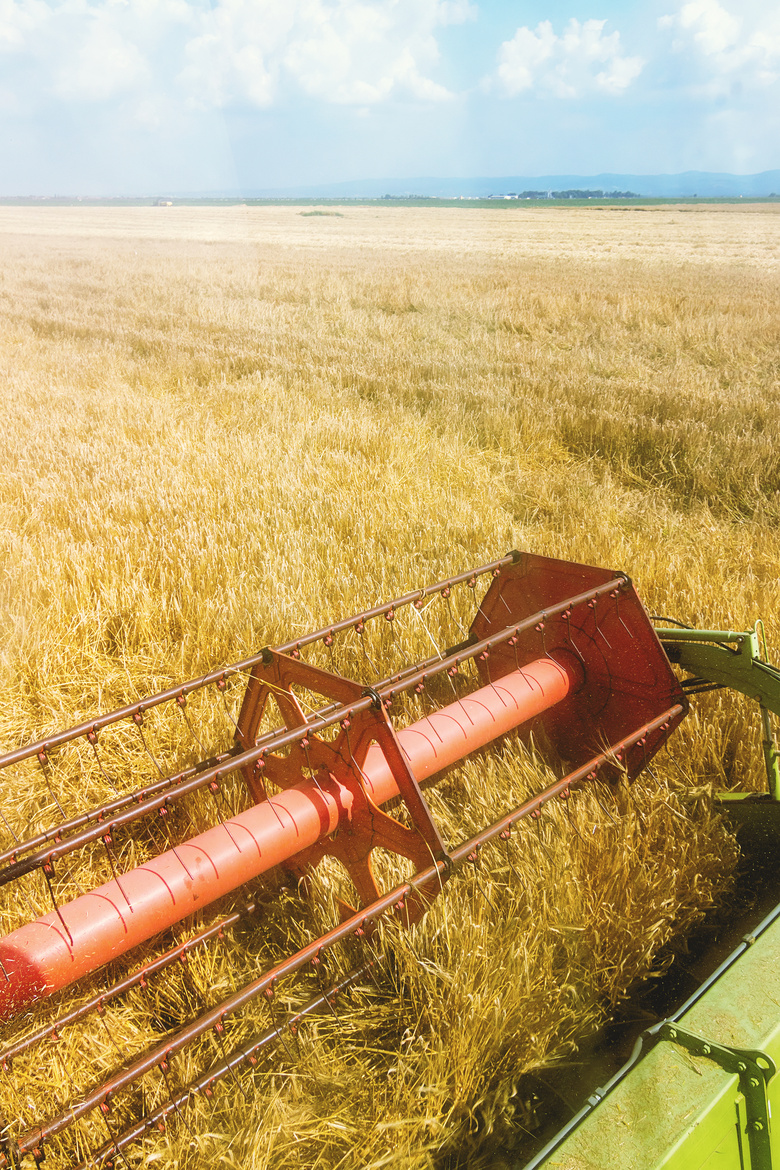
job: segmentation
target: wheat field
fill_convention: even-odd
[[[339,214],[303,215],[300,208],[0,208],[0,501],[0,744],[7,749],[517,548],[629,572],[648,610],[707,628],[746,629],[762,616],[771,646],[778,647],[780,478],[778,446],[780,215],[774,206],[619,209],[417,209],[345,206]],[[711,804],[715,787],[763,787],[759,731],[750,705],[725,694],[702,697],[652,769],[627,790],[583,792],[505,850],[486,851],[479,872],[453,879],[422,924],[407,932],[386,928],[376,980],[353,991],[335,1016],[318,1017],[269,1057],[124,1154],[126,1167],[453,1167],[507,1164],[542,1125],[529,1085],[548,1067],[577,1059],[577,1048],[640,981],[670,962],[674,945],[730,890],[739,850]],[[108,1021],[72,1029],[28,1067],[21,1059],[0,1075],[0,1117],[25,1129],[69,1099],[127,1054],[144,1051],[200,1004],[214,1002],[319,929],[332,911],[333,876],[324,869],[307,904],[274,881],[257,887],[264,914],[224,948],[111,1008]],[[458,841],[545,784],[546,764],[532,746],[512,740],[456,770],[430,797],[446,836]],[[0,781],[0,809],[12,834],[52,821],[50,798],[34,770]],[[456,607],[386,636],[376,655],[425,656],[470,616]],[[0,894],[4,931],[51,906],[34,874]],[[69,813],[81,807],[89,781],[74,767],[57,778],[57,797]],[[262,1005],[231,1024],[231,1044],[269,1021]],[[180,1057],[171,1075],[186,1084],[206,1050]],[[9,1040],[46,1018],[48,1005],[5,1028]],[[80,1124],[84,1150],[106,1139],[97,1120]],[[197,831],[205,814],[194,801],[176,831]],[[132,778],[142,765],[129,747],[114,760]],[[133,863],[155,844],[132,839],[122,859]],[[72,1154],[52,1144],[48,1165],[72,1165]],[[78,880],[105,880],[85,859]],[[345,951],[332,964],[345,972],[354,958]],[[176,754],[161,730],[158,750]],[[145,1107],[167,1090],[151,1086]]]

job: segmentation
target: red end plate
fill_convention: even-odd
[[[573,604],[568,614],[549,615],[519,636],[517,645],[492,649],[488,662],[479,664],[484,681],[492,681],[540,656],[575,655],[583,665],[585,680],[582,688],[539,718],[552,744],[561,757],[577,767],[679,703],[687,712],[687,702],[646,611],[626,574],[531,554],[523,553],[493,580],[470,630],[473,638],[478,641],[619,577],[620,585],[596,602]],[[682,713],[627,752],[624,762],[631,779],[639,773],[682,718]]]

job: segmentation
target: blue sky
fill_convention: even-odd
[[[149,192],[268,188],[365,178],[619,172],[645,174],[696,169],[748,173],[780,167],[780,0],[548,0],[128,0],[0,0],[0,194],[137,194]]]

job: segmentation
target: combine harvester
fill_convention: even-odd
[[[74,1070],[48,1086],[47,1113],[19,1092],[19,1115],[3,1120],[0,1168],[42,1163],[48,1155],[75,1167],[119,1165],[129,1147],[171,1119],[186,1123],[187,1104],[250,1065],[312,1015],[327,1010],[346,989],[378,974],[373,926],[386,915],[408,924],[420,917],[455,871],[553,801],[574,799],[582,786],[637,776],[685,717],[691,692],[729,686],[759,700],[770,792],[730,800],[749,829],[772,823],[780,786],[769,712],[780,714],[780,674],[760,659],[757,635],[654,628],[627,575],[527,554],[515,554],[435,584],[0,757],[6,792],[18,792],[18,807],[0,807],[9,842],[0,856],[0,884],[19,894],[7,904],[33,910],[0,940],[0,1016],[10,1027],[0,1058],[6,1085],[72,1028],[145,991],[160,973],[220,944],[252,914],[241,888],[272,870],[301,879],[327,857],[340,863],[354,887],[353,905],[340,901],[340,922],[185,1022],[167,1027],[160,1043],[133,1056],[119,1051],[112,1074],[76,1087]],[[652,1030],[649,1059],[615,1082],[604,1109],[623,1092],[617,1139],[568,1132],[533,1164],[578,1167],[768,1167],[780,1146],[770,1119],[780,1015],[774,991],[780,955],[780,927],[770,926],[693,1007]],[[444,840],[423,792],[467,756],[517,729],[535,731],[564,763],[560,778],[465,841]],[[392,633],[403,615],[416,615],[430,633],[430,606],[441,604],[450,616],[464,609],[463,590],[474,618],[460,643],[379,677],[371,632]],[[323,972],[328,951],[346,939],[362,952],[361,962],[292,1012],[275,1009],[295,973]],[[228,1048],[231,1026],[257,1001],[269,1004],[273,1026]],[[171,1066],[212,1034],[221,1056],[183,1084]],[[392,889],[381,889],[371,864],[375,848],[405,859],[408,877]],[[355,681],[321,664],[335,659],[334,647],[357,664],[370,667],[370,680]],[[83,776],[84,808],[64,807],[63,779]],[[211,822],[193,837],[175,831],[195,806]],[[155,720],[167,712],[181,739],[155,737]],[[98,888],[84,890],[77,881],[85,866],[108,877]],[[230,731],[215,749],[212,700]],[[115,774],[116,752],[135,749],[127,777]],[[168,948],[150,955],[150,940],[168,935]],[[599,1117],[594,1098],[582,1115],[589,1126]],[[188,928],[186,940],[170,946],[170,930]],[[733,992],[726,991],[730,974],[746,965]],[[424,713],[397,727],[416,702]],[[89,793],[110,790],[111,799],[91,803]],[[139,756],[154,770],[140,776]]]

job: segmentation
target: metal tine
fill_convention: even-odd
[[[36,909],[32,899],[29,894],[25,882],[22,880],[16,883],[15,888],[17,890],[21,890],[23,898],[26,903],[28,911],[32,920],[37,919],[40,915],[40,908]]]
[[[228,1054],[224,1042],[224,1036],[225,1028],[224,1023],[218,1021],[213,1030],[217,1038],[218,1045],[224,1062],[227,1064],[229,1074],[245,1101],[249,1100],[247,1094],[237,1075],[236,1070],[228,1060]]]
[[[459,698],[457,689],[454,683],[454,678],[459,675],[457,668],[447,671],[446,676],[454,696],[457,701]]]
[[[484,662],[488,681],[491,686],[493,685],[490,668],[490,649],[486,648],[478,657],[478,661]]]
[[[167,815],[168,811],[167,806],[163,803],[158,811],[164,827],[170,851],[172,852],[190,880],[194,877],[182,857],[174,841]]]
[[[105,817],[122,810],[136,801],[156,794],[160,791],[174,786],[182,780],[191,777],[195,769],[189,768],[180,773],[176,773],[141,789],[119,794],[118,800],[94,808],[85,813],[73,818],[61,825],[56,826],[24,841],[14,835],[16,845],[22,847],[25,852],[44,844],[59,835],[63,829],[67,831],[95,822],[99,823]],[[6,860],[15,853],[13,849],[5,853],[3,860]]]
[[[425,600],[424,594],[421,594],[420,598],[412,604],[415,611],[416,611],[428,637],[436,652],[437,657],[441,662],[445,655],[437,644],[423,615],[422,610]],[[453,681],[454,675],[448,671],[446,676],[453,694],[457,699],[457,690]],[[427,610],[433,603],[434,598],[431,598],[425,606]],[[457,623],[461,631],[464,632],[459,623]]]
[[[194,1141],[196,1141],[196,1136],[188,1122],[184,1112],[180,1110],[179,1102],[173,1093],[171,1085],[168,1077],[168,1073],[170,1066],[168,1058],[164,1057],[157,1066],[159,1068],[165,1084],[169,1100],[178,1119],[182,1121],[185,1127]]]
[[[154,765],[162,779],[165,779],[164,773],[156,759],[149,749],[143,727],[144,714],[142,710],[137,710],[132,717],[132,722],[136,727],[140,736],[144,750]]]
[[[39,748],[44,748],[50,740],[56,747],[84,734],[89,726],[81,724],[24,748],[0,756],[0,768],[22,759],[31,758]],[[182,686],[177,686],[174,690],[157,693],[125,708],[99,717],[95,724],[103,727],[130,717],[134,712],[169,701],[180,692]],[[422,592],[429,595],[441,592],[443,588],[461,583],[471,576],[481,577],[516,562],[514,553],[463,574],[459,574],[424,588]],[[329,629],[340,633],[383,613],[392,606],[399,608],[413,602],[419,595],[419,590],[377,607],[341,620],[331,625]],[[224,674],[246,671],[263,660],[260,654],[185,683],[186,689],[190,692],[203,688]],[[279,653],[287,653],[318,641],[327,630],[321,629],[289,643],[275,647]]]
[[[187,700],[183,690],[176,699],[176,708],[180,711],[189,732],[200,751],[204,756],[208,754],[207,749],[195,732],[193,728],[186,709]]]
[[[585,659],[574,641],[571,632],[571,625],[570,621],[571,613],[571,608],[568,608],[561,616],[565,619],[567,627],[567,639],[573,650],[581,662],[585,667]]]
[[[512,646],[514,651],[516,669],[523,680],[532,692],[534,689],[532,684],[526,677],[519,660],[519,653],[518,649],[519,641],[517,634],[513,634],[508,640],[508,645]]]
[[[379,677],[380,671],[366,650],[364,637],[365,621],[362,617],[352,628],[357,635],[360,641],[363,654],[374,672],[375,679]]]
[[[122,884],[111,848],[111,844],[114,840],[110,829],[101,839],[106,851],[113,878],[118,886],[131,913],[133,909]]]
[[[597,599],[595,598],[588,602],[588,607],[593,610],[593,614],[595,631],[600,634],[610,651],[612,648],[611,644],[604,633],[599,624],[597,609]]]
[[[49,841],[60,833],[62,828],[70,830],[97,822],[117,812],[122,812],[135,803],[154,796],[168,789],[175,790],[180,783],[189,781],[197,774],[198,768],[189,766],[135,790],[118,794],[118,799],[94,808],[67,821],[62,826],[58,824],[22,842],[8,824],[9,831],[14,838],[15,844],[24,848],[25,852]],[[235,753],[231,750],[215,756],[217,763],[226,762]],[[11,848],[2,855],[2,860],[8,860],[16,851]]]
[[[543,655],[555,664],[559,665],[547,648],[546,645],[546,621],[547,615],[543,614],[540,623],[534,628],[540,632]]]
[[[553,858],[543,838],[541,821],[542,813],[541,807],[540,807],[528,815],[536,822],[537,828],[537,841],[547,856],[550,862],[553,863]]]
[[[98,1019],[110,1042],[113,1046],[120,1060],[124,1059],[126,1054],[116,1041],[108,1025],[105,1015],[105,1006],[102,1002],[98,1004],[97,1011]]]
[[[225,830],[239,853],[243,852],[234,835],[229,826],[229,823],[222,818],[217,797],[221,796],[223,801],[227,805],[220,786],[215,779],[208,786],[208,790],[212,797],[215,807],[218,820],[220,824]],[[229,806],[227,806],[229,813],[230,811]]]
[[[643,770],[647,768],[648,761],[647,760],[647,737],[645,734],[638,742],[638,746],[641,746],[643,751]]]
[[[261,770],[265,767],[265,763],[261,756],[255,763],[253,770],[253,776],[256,783],[260,785],[266,802],[273,811],[276,818],[280,825],[284,823],[276,806],[274,805],[272,796],[268,795],[266,783]]]
[[[345,732],[349,759],[346,763],[364,783],[368,783],[368,778],[360,765],[355,758],[351,744],[351,740],[349,730],[351,723],[349,719],[345,718],[340,725]]]
[[[230,800],[221,787],[218,795],[228,813],[230,818],[235,817],[241,810],[236,794],[246,790],[243,787],[239,789],[234,785],[232,787],[232,800]]]
[[[371,955],[371,961],[364,965],[372,981],[379,991],[381,989],[376,977],[374,968],[381,966],[384,956],[373,947],[372,943],[372,939],[374,932],[374,924],[368,924],[364,922],[359,925],[354,932],[354,935],[358,940],[362,947],[367,949]]]
[[[169,1097],[178,1116],[179,1112],[178,1105],[173,1097],[170,1083],[167,1074],[169,1066],[169,1055],[165,1054],[155,1067],[159,1068]],[[147,1011],[154,1012],[154,1006],[150,997],[148,983],[146,979],[142,976],[138,985],[141,989],[147,1002]],[[184,1118],[182,1118],[194,1140],[195,1136]],[[143,1074],[140,1079],[143,1081]]]
[[[73,938],[60,910],[53,891],[51,880],[54,872],[52,863],[49,859],[41,868],[49,893],[55,911],[72,947],[73,945]]]
[[[563,801],[570,827],[571,827],[578,838],[583,844],[587,844],[579,831],[575,823],[571,810],[570,800],[571,796],[571,790],[565,787],[559,794],[559,798]]]
[[[97,1135],[91,1135],[87,1125],[87,1118],[82,1118],[79,1122],[74,1143],[73,1157],[82,1156],[83,1160],[80,1164],[92,1170],[116,1170],[116,1158],[121,1152],[115,1136],[111,1137],[109,1142],[98,1150],[93,1149],[93,1142],[97,1140]]]
[[[321,786],[317,778],[316,770],[312,768],[309,748],[310,744],[308,735],[299,741],[299,745],[304,751],[306,757],[308,774],[310,778],[314,783],[319,791],[324,794]]]
[[[392,645],[396,663],[396,672],[399,668],[397,664],[400,660],[402,670],[405,660],[400,641],[397,635],[395,621],[397,615],[394,607],[391,607],[384,615],[390,629]]]
[[[285,1021],[281,1030],[279,1026],[273,1007],[274,987],[272,983],[265,991],[264,995],[271,1019],[272,1025],[277,1036],[288,1055],[294,1063],[301,1052],[300,1045],[297,1034],[293,1033],[298,1050],[297,1054],[290,1049],[284,1036],[284,1032],[288,1029]]]
[[[225,673],[216,681],[215,685],[220,695],[226,713],[235,730],[239,730],[237,721],[233,716],[229,708],[225,692],[227,688],[227,678]],[[235,673],[245,673],[243,672],[232,672]]]
[[[110,1160],[107,1164],[104,1160],[103,1165],[113,1165],[113,1159],[118,1155],[128,1170],[132,1170],[121,1148],[117,1143],[117,1136],[113,1133],[109,1124],[107,1115],[110,1110],[110,1107],[107,1102],[99,1110],[101,1117],[109,1136],[112,1146],[112,1151],[109,1156]]]
[[[593,784],[591,791],[597,803],[602,810],[617,828],[619,826],[619,822],[612,815],[609,810],[601,801],[598,796],[597,788]]]
[[[97,733],[93,728],[84,735],[93,752],[95,759],[104,778],[117,795],[121,795],[121,791],[112,777],[108,775],[102,763],[97,747],[98,738]]]
[[[303,949],[299,954],[299,965],[297,969],[311,956],[314,950],[318,956],[322,952],[322,948],[320,948],[320,944],[315,944],[315,947],[307,949]],[[256,991],[266,990],[270,990],[272,995],[272,983],[270,986],[263,976],[261,979],[255,980],[255,983],[250,987],[256,987]],[[363,914],[357,915],[351,923],[350,928],[353,933],[356,929],[356,924],[358,928],[365,923],[365,918],[367,911]],[[477,840],[470,842],[464,850],[463,853],[470,851],[475,853],[475,859],[476,857],[476,851],[482,843]],[[332,990],[328,998],[327,996],[326,1004],[330,1011],[336,1016],[337,1012],[334,1009],[333,998],[333,994]],[[328,932],[332,937],[332,941],[337,942],[339,937],[344,937],[348,934],[348,930],[343,930],[340,935],[337,935],[337,931]],[[210,1026],[213,1026],[216,1019],[220,1018],[220,1009],[217,1010],[210,1019]],[[279,1031],[279,1026],[274,1019],[274,1034],[280,1039],[282,1039],[281,1031]],[[292,956],[287,962],[287,970],[293,970],[291,964],[297,956]],[[580,770],[580,773],[573,773],[579,777],[574,783],[580,783],[584,776],[579,774],[584,772],[585,770]],[[409,893],[412,892],[413,886],[406,885],[401,888]],[[616,745],[615,756],[623,750],[622,745]],[[158,1049],[157,1061],[161,1060],[161,1050],[166,1046],[164,1045]],[[546,790],[546,792],[552,794],[554,790],[558,790],[558,785]],[[496,826],[492,826],[496,832],[492,835],[497,835],[498,831],[498,826],[503,824],[501,820]],[[402,906],[403,900],[407,895],[403,892],[398,906]],[[406,943],[412,951],[414,955],[414,949],[409,941],[407,936]],[[545,798],[544,793],[540,793],[536,800],[537,801]],[[562,782],[563,785],[570,784],[571,786],[571,778]],[[274,1011],[269,1003],[269,1009],[271,1012],[271,1016],[274,1016]],[[486,901],[490,901],[483,890],[482,889],[483,896],[485,896]],[[511,815],[520,815],[520,809]],[[601,756],[602,761],[606,761],[607,757],[605,756]],[[249,999],[243,999],[241,1003],[247,1003]],[[87,1099],[82,1099],[83,1103],[87,1105]],[[235,1006],[239,1005],[239,1000],[236,999]],[[228,1010],[232,1011],[234,1006],[229,1006]],[[71,1108],[70,1113],[75,1112],[75,1109]],[[639,734],[637,734],[636,741],[639,741]],[[460,861],[464,860],[463,855],[461,855]],[[477,876],[475,872],[475,881],[477,881]],[[325,1000],[323,1000],[322,1005],[325,1006]],[[675,708],[673,710],[677,710],[680,708]],[[399,896],[394,894],[393,897]],[[483,839],[487,840],[490,838],[485,838]],[[377,912],[381,914],[381,910]],[[306,954],[306,950],[308,950],[308,954]],[[420,962],[418,958],[416,962]],[[54,1122],[58,1122],[57,1118]],[[133,1070],[130,1068],[129,1072]],[[559,786],[561,782],[558,782]],[[180,1098],[178,1095],[178,1101]]]
[[[160,1106],[121,1134],[116,1141],[117,1146],[125,1147],[140,1138],[155,1126],[164,1129],[164,1119],[178,1107],[186,1106],[199,1092],[213,1103],[213,1087],[219,1084],[227,1073],[226,1063],[242,1064],[247,1063],[254,1069],[257,1064],[257,1051],[266,1049],[271,1042],[271,1037],[278,1039],[279,1035],[276,1027],[272,1027],[268,1033],[247,1043],[229,1054],[221,1069],[205,1072],[184,1088],[177,1090],[171,1098],[169,1106]],[[311,1001],[285,1023],[295,1035],[299,1030],[300,1022],[319,1006],[320,997]],[[351,972],[347,979],[352,983],[366,972],[363,968]],[[75,1170],[88,1170],[87,1165],[81,1162]],[[110,1152],[104,1148],[96,1152],[100,1157]]]
[[[499,838],[504,841],[505,845],[506,860],[509,869],[514,876],[518,883],[522,885],[522,880],[512,861],[510,849],[511,831],[511,824],[499,834]]]
[[[22,842],[11,826],[0,807],[0,817],[8,832],[17,846]]]
[[[451,620],[453,620],[459,631],[464,637],[467,636],[468,632],[458,618],[453,609],[451,601],[451,588],[449,585],[442,589],[439,595],[446,601]]]
[[[11,1060],[45,1038],[52,1030],[75,1023],[97,1009],[99,1013],[105,997],[111,999],[143,984],[147,976],[156,974],[176,961],[181,961],[181,954],[188,955],[195,947],[203,945],[215,938],[219,941],[224,941],[224,931],[232,929],[241,919],[241,914],[236,913],[216,923],[184,944],[188,949],[179,953],[177,948],[159,960],[161,964],[150,971],[146,966],[89,1001],[73,1013],[68,1013],[54,1025],[32,1034],[22,1046],[11,1046],[9,1058],[0,1053],[0,1061],[6,1066]],[[246,913],[251,913],[254,905],[250,903]],[[192,987],[200,994],[190,975]]]
[[[44,747],[37,753],[37,757],[44,779],[46,787],[51,797],[60,813],[63,820],[67,820],[67,816],[52,786],[49,774],[51,764]]]
[[[457,700],[459,707],[462,712],[465,719],[469,724],[473,726],[474,722],[464,705],[464,697],[460,696]],[[459,664],[457,664],[447,672],[450,673],[453,679],[456,675],[460,677],[458,668]]]
[[[511,615],[511,609],[506,600],[502,592],[500,592],[499,597],[507,612]],[[492,575],[494,577],[499,575],[500,569],[498,572],[494,571]]]
[[[468,861],[471,863],[473,880],[476,887],[493,912],[497,915],[498,911],[480,882],[478,875],[479,852],[476,848],[468,857]]]
[[[477,583],[477,576],[475,573],[466,583],[467,587],[475,590]],[[482,602],[480,601],[476,608],[475,617],[477,613],[484,617],[485,617],[484,611],[482,609]],[[491,575],[493,577],[497,577],[500,573],[500,569],[493,569]],[[509,613],[509,608],[503,596],[501,598]]]
[[[329,654],[329,664],[331,672],[335,673],[334,653],[333,649],[334,639],[334,635],[333,631],[330,631],[324,635],[322,640],[324,645],[328,650]]]
[[[182,773],[182,775],[188,775],[189,779],[177,784],[176,793],[173,798],[178,798],[178,794],[184,794],[190,790],[190,785],[197,785],[209,783],[207,779],[198,780],[198,777],[191,775],[191,770],[187,770],[186,773]],[[143,735],[142,729],[137,720],[143,721],[141,711],[137,710],[134,714],[134,721],[138,727],[139,733]],[[155,797],[149,795],[144,790],[140,795],[145,797],[148,799],[152,799]],[[167,787],[171,780],[163,778],[162,784]],[[155,793],[156,796],[157,789],[156,785],[152,785],[149,791]],[[464,657],[471,658],[472,656],[470,650]],[[94,831],[94,825],[92,830],[84,830],[85,833]],[[231,771],[232,765],[227,764],[227,768]],[[95,832],[95,839],[99,836],[99,832]],[[356,628],[358,627],[353,624],[350,628],[358,629]],[[434,674],[439,672],[432,667]],[[402,683],[401,689],[407,689]],[[144,815],[146,810],[142,814],[140,811],[138,815]],[[121,815],[125,816],[127,815],[124,811]],[[506,640],[512,635],[508,634]],[[139,799],[139,803],[143,803],[143,801]],[[413,596],[411,600],[415,600]],[[437,663],[436,666],[441,665]],[[333,716],[331,713],[331,719]],[[159,769],[158,763],[157,765],[158,769]]]
[[[629,628],[627,627],[620,614],[619,603],[619,589],[615,589],[610,595],[615,601],[616,612],[618,619],[628,635],[633,639],[634,636]]]

